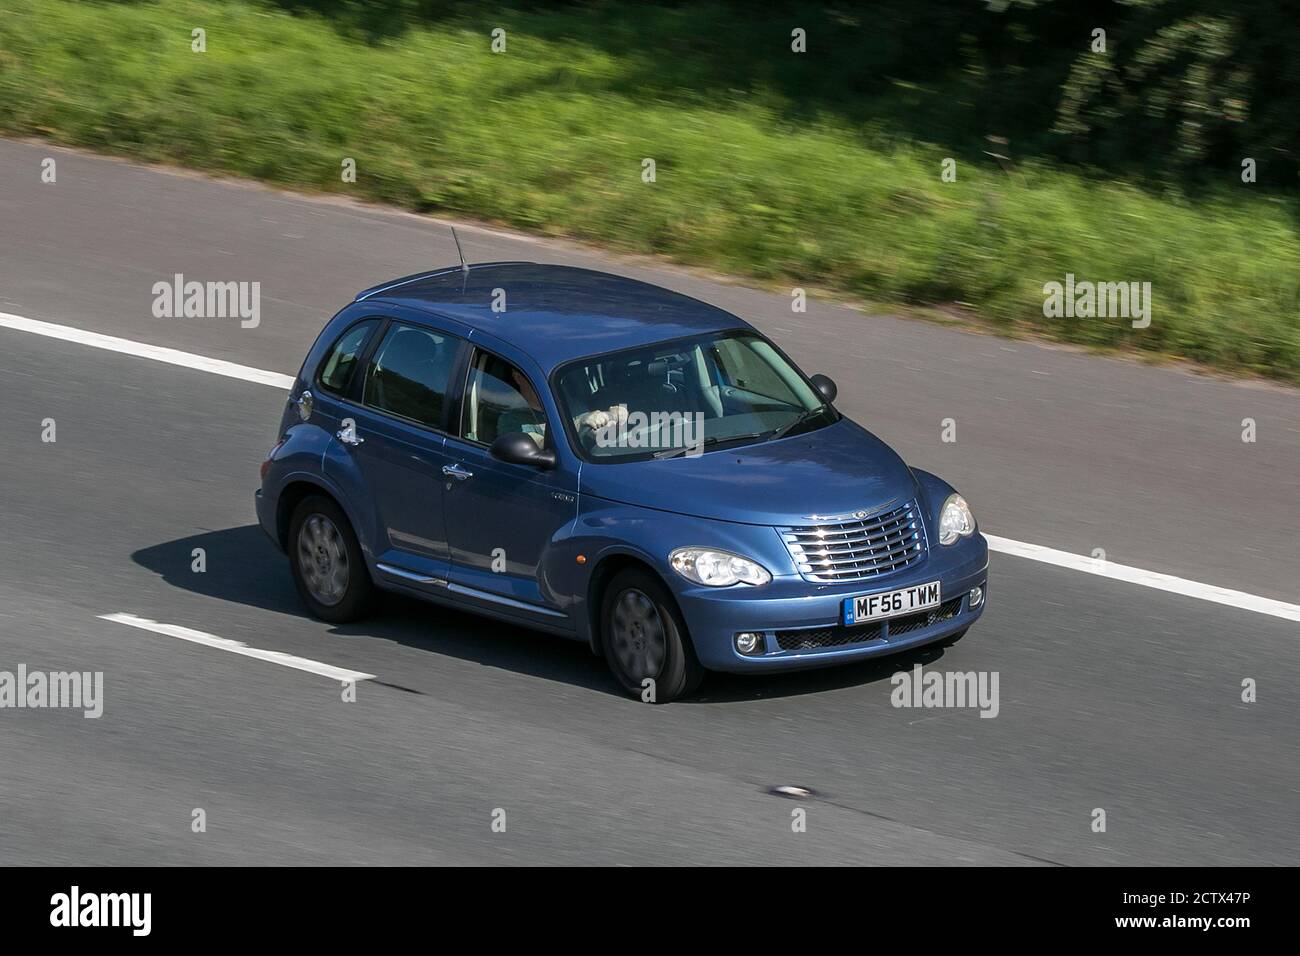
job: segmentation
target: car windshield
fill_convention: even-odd
[[[590,461],[609,462],[648,458],[697,455],[716,447],[729,447],[819,428],[839,418],[805,377],[766,340],[755,333],[722,333],[612,353],[569,363],[554,377],[559,399],[581,454]]]

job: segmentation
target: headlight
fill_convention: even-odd
[[[939,541],[941,545],[951,545],[960,538],[969,536],[975,532],[975,521],[967,502],[958,494],[952,494],[946,500],[941,510],[939,522]]]
[[[749,559],[732,553],[695,547],[675,549],[668,557],[673,569],[692,582],[708,586],[723,587],[741,583],[760,585],[768,583],[772,576],[764,567]]]

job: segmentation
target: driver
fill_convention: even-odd
[[[591,448],[605,440],[614,441],[618,431],[625,427],[628,419],[628,412],[626,404],[612,405],[608,410],[597,409],[582,413],[575,417],[574,423],[580,439],[586,448]]]
[[[546,422],[545,413],[536,391],[527,377],[521,370],[512,367],[510,371],[511,383],[524,401],[526,408],[515,408],[502,413],[498,426],[498,434],[519,431],[529,435],[540,447],[544,446]]]

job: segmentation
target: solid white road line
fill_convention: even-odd
[[[168,348],[151,345],[62,325],[45,322],[0,312],[0,326],[180,366],[247,381],[288,389],[293,386],[294,376],[263,370]]]
[[[986,534],[990,550],[1128,583],[1165,591],[1293,621],[1300,621],[1300,606],[1164,574]],[[0,327],[6,327],[231,377],[290,389],[294,381],[294,377],[166,348],[158,347],[0,312]],[[200,635],[222,646],[239,643],[205,635]],[[272,653],[244,649],[251,657]],[[169,625],[157,625],[152,629],[173,627]]]
[[[123,624],[210,647],[312,673],[341,682],[356,682],[373,679],[375,675],[355,671],[280,652],[257,649],[240,642],[180,626],[162,623],[125,613],[115,613],[98,616],[102,619]]]
[[[1293,621],[1300,621],[1300,606],[1239,591],[1200,583],[1169,575],[1000,537],[985,533],[990,550],[1120,581],[1178,594]]]

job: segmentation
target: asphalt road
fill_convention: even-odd
[[[389,601],[375,620],[338,629],[303,616],[283,561],[254,525],[250,499],[285,396],[274,388],[0,328],[0,670],[103,670],[105,714],[0,708],[0,863],[828,863],[1293,864],[1300,860],[1300,630],[1294,622],[999,554],[992,556],[990,608],[959,646],[838,670],[765,678],[711,677],[697,698],[658,708],[622,698],[602,664],[578,645],[405,601]],[[838,379],[843,410],[964,491],[988,532],[1238,589],[1295,603],[1300,396],[1284,388],[1227,381],[852,311],[818,301],[796,316],[785,293],[754,291],[579,248],[464,227],[469,258],[566,262],[644,277],[733,310],[775,336],[806,368]],[[0,310],[292,374],[322,322],[360,287],[455,260],[445,226],[405,214],[151,170],[35,144],[0,142]],[[151,285],[178,273],[194,279],[261,281],[263,322],[153,318]],[[918,662],[943,670],[998,672],[1000,711],[894,709],[889,675]],[[330,679],[99,619],[109,613],[132,614],[375,675],[348,704]],[[766,792],[780,784],[813,788],[815,797],[794,802]],[[58,183],[40,183],[41,157],[58,159]],[[956,418],[957,442],[940,441],[941,419]],[[1241,702],[1242,679],[1258,681],[1258,702]],[[1258,442],[1240,441],[1244,417],[1257,420]],[[791,832],[793,809],[807,809],[807,832]],[[191,571],[193,548],[206,549],[207,572]],[[57,421],[57,442],[40,440],[45,418]],[[1106,810],[1107,832],[1092,832],[1093,809]],[[207,832],[192,832],[194,809],[205,810]],[[506,832],[492,832],[496,809],[505,810]]]

